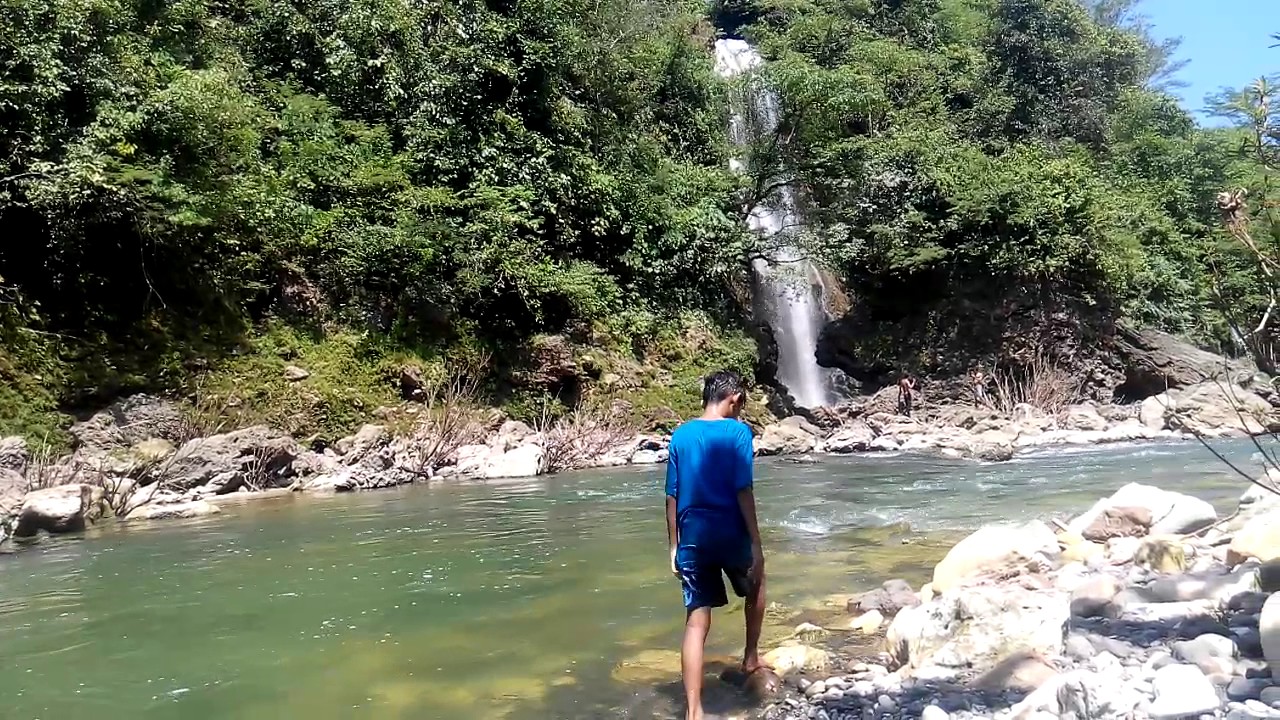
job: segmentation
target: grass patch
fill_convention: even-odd
[[[750,380],[757,358],[757,349],[754,341],[742,331],[719,328],[704,316],[690,313],[657,330],[649,340],[638,342],[638,376],[616,395],[631,404],[638,419],[643,420],[657,409],[668,408],[681,419],[694,418],[702,413],[701,398],[703,380],[709,373],[725,369],[735,371]],[[748,419],[757,413],[766,412],[761,395],[760,402],[748,402]]]
[[[281,324],[271,324],[250,341],[246,353],[221,364],[202,378],[196,391],[202,404],[227,408],[232,428],[262,423],[285,430],[299,439],[318,438],[332,441],[349,434],[371,418],[376,408],[396,406],[400,401],[397,385],[400,367],[411,362],[423,368],[431,363],[402,351],[392,351],[361,333],[346,331],[315,335]],[[286,369],[292,366],[306,371],[307,377],[296,381],[286,377]]]
[[[407,367],[428,387],[462,367],[482,368],[477,349],[466,345],[450,350],[423,350],[392,343],[378,336],[347,329],[321,332],[276,321],[245,331],[236,342],[220,346],[216,356],[201,356],[193,363],[190,351],[166,364],[166,370],[149,385],[111,383],[125,394],[142,391],[183,398],[212,431],[222,432],[260,423],[284,430],[304,442],[314,439],[336,441],[371,421],[396,426],[402,420],[401,373]],[[607,409],[614,400],[625,400],[632,408],[630,420],[639,426],[653,426],[655,417],[666,417],[660,428],[699,415],[702,377],[715,370],[729,368],[750,377],[756,358],[755,344],[744,332],[723,330],[702,316],[690,314],[661,322],[651,319],[622,333],[603,329],[575,343],[578,364],[584,369],[583,404],[585,408]],[[6,341],[0,355],[0,435],[18,434],[59,451],[68,448],[72,406],[95,410],[114,399],[100,384],[87,382],[86,363],[125,369],[121,364],[61,354],[55,341],[13,325],[0,328]],[[537,387],[516,387],[503,395],[503,407],[510,416],[531,422],[576,411]],[[754,393],[747,418],[767,414],[761,393]],[[472,400],[477,406],[494,404],[483,388]],[[307,377],[291,380],[286,370],[301,367]],[[490,373],[487,379],[501,387],[506,381]],[[376,413],[378,408],[391,408],[393,413]]]

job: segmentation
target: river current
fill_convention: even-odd
[[[412,718],[416,720],[671,717],[678,704],[678,642],[682,618],[679,587],[667,572],[660,467],[577,473],[513,482],[420,486],[327,498],[287,497],[229,506],[221,515],[194,521],[108,527],[79,538],[57,538],[0,557],[0,686],[5,718],[265,719]],[[1227,511],[1246,486],[1196,442],[1047,451],[995,466],[914,456],[825,458],[811,463],[777,460],[758,464],[757,485],[772,600],[798,610],[902,576],[918,586],[951,542],[984,523],[1076,513],[1128,481],[1198,494]],[[740,652],[741,609],[733,606],[717,615],[711,642],[714,653]],[[1249,443],[1236,441],[1218,446],[1251,468]],[[765,639],[784,637],[793,621],[781,610]]]

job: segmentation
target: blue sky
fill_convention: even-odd
[[[1151,19],[1156,37],[1183,37],[1179,57],[1191,61],[1177,76],[1189,86],[1176,90],[1185,108],[1197,114],[1203,122],[1212,123],[1198,113],[1203,109],[1205,96],[1218,91],[1222,86],[1241,87],[1260,76],[1280,73],[1280,48],[1269,48],[1277,42],[1270,35],[1280,32],[1280,0],[1146,0],[1141,10]]]

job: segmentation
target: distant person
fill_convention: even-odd
[[[740,377],[734,373],[720,370],[704,380],[702,416],[679,426],[671,436],[665,488],[671,572],[681,581],[686,618],[682,649],[682,673],[687,701],[686,720],[703,720],[701,698],[705,641],[711,625],[711,609],[728,605],[724,575],[737,596],[745,598],[745,645],[742,670],[748,680],[755,672],[771,672],[760,663],[758,648],[765,608],[765,571],[753,489],[753,450],[751,429],[737,419],[746,404],[746,390]]]
[[[979,406],[984,406],[989,405],[989,399],[987,393],[987,387],[988,379],[984,372],[980,369],[975,369],[971,375],[971,380],[975,404]]]
[[[912,414],[914,396],[915,382],[913,378],[907,374],[903,374],[898,383],[898,408],[899,414],[910,418]]]

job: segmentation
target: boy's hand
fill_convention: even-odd
[[[764,556],[761,544],[752,544],[752,564],[749,572],[749,576],[753,581],[758,582],[763,575],[764,569]]]
[[[670,550],[670,570],[673,575],[679,578],[679,571],[677,565],[677,548],[673,546]]]

